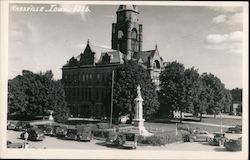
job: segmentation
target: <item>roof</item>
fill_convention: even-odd
[[[138,9],[136,5],[120,5],[117,11],[118,12],[128,10],[132,10],[133,11],[138,12]]]
[[[89,44],[90,47],[92,52],[95,52],[95,63],[101,62],[100,61],[100,60],[103,55],[103,53],[108,53],[106,52],[111,53],[115,54],[113,53],[118,51],[116,50],[115,50],[99,46],[91,45]]]
[[[112,49],[99,46],[91,45],[88,43],[85,48],[85,51],[88,46],[90,50],[95,53],[94,56],[94,63],[101,63],[102,61],[103,55],[104,57],[107,53],[110,58],[110,63],[123,63],[123,55],[120,51]],[[74,61],[74,65],[78,65],[80,61],[82,54],[85,54],[83,53],[82,53],[77,56],[78,57],[73,57],[67,62],[65,66],[68,66],[73,61]]]
[[[107,54],[110,58],[110,63],[118,63],[123,62],[123,55],[120,51],[116,50],[115,51],[107,52],[105,52],[101,53],[101,56],[98,62],[99,64],[101,62],[103,57]]]
[[[149,57],[154,55],[155,51],[156,50],[150,50],[146,51],[137,52],[133,55],[133,59],[134,58],[138,60],[141,59],[143,64],[148,63],[148,59]]]

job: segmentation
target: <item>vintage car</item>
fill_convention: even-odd
[[[224,133],[214,133],[214,138],[209,141],[209,144],[215,146],[220,146],[224,145],[224,144],[227,140],[227,138],[226,138]]]
[[[7,129],[10,130],[14,130],[16,127],[17,122],[13,121],[9,121],[7,125]]]
[[[28,122],[19,121],[19,123],[18,121],[14,130],[17,131],[24,131],[31,127],[30,123]]]
[[[82,125],[78,125],[76,129],[77,135],[77,140],[82,141],[91,141],[93,136],[92,135],[92,128],[90,126]]]
[[[213,140],[214,136],[206,131],[202,130],[196,130],[194,131],[189,135],[186,136],[185,139],[187,142],[192,142],[196,141],[194,142],[200,141],[198,142],[202,141],[209,142],[212,138]]]
[[[7,143],[7,148],[25,148],[25,143],[9,143],[8,145]]]
[[[235,125],[237,126],[228,128],[228,130],[224,133],[230,133],[237,134],[241,134],[242,132],[242,126],[240,125]]]
[[[118,134],[119,136],[118,132],[115,132],[111,131],[107,133],[106,140],[106,145],[109,146],[119,145],[118,138]],[[121,142],[122,142],[122,138],[120,138]],[[120,143],[121,146],[123,144],[121,143]]]
[[[122,143],[123,141],[122,146],[125,148],[131,148],[136,149],[137,145],[137,136],[138,138],[137,134],[133,133],[123,133],[122,136]]]
[[[57,124],[49,124],[45,126],[44,132],[46,136],[56,136],[56,128],[59,128],[61,126]]]
[[[77,140],[77,129],[75,128],[68,128],[66,132],[67,132],[65,136],[65,139],[70,140]]]
[[[58,138],[65,138],[65,137],[67,133],[67,128],[68,130],[67,126],[62,126],[55,128],[55,133]]]
[[[25,139],[25,134],[27,131],[28,135],[28,139],[26,140],[35,141],[42,141],[45,137],[44,133],[41,129],[37,128],[32,128],[30,129],[29,129],[20,134],[20,138],[23,139]]]
[[[241,151],[242,149],[242,137],[238,138],[237,140],[233,139],[229,139],[231,140],[225,142],[224,147],[225,145],[226,150],[231,151]]]

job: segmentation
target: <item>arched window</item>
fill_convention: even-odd
[[[119,30],[118,33],[118,39],[123,39],[124,35],[123,31],[121,30]]]
[[[153,67],[159,69],[160,69],[160,64],[158,60],[155,60],[154,63]]]
[[[132,40],[136,40],[137,38],[137,32],[135,28],[132,30],[132,35],[131,36]]]
[[[132,50],[134,51],[138,51],[137,42],[137,32],[135,28],[134,29],[133,27],[131,36],[132,42]]]

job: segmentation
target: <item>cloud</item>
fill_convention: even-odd
[[[215,11],[223,13],[231,13],[242,12],[242,7],[227,6],[208,6],[207,8],[212,10]]]
[[[240,31],[237,31],[226,34],[211,34],[207,35],[206,40],[207,44],[206,47],[207,49],[218,50],[222,50],[228,52],[226,53],[237,54],[242,54],[242,47],[243,33]]]
[[[59,5],[62,9],[63,12],[69,15],[79,15],[82,21],[86,21],[86,13],[90,13],[91,12],[88,5],[72,4],[59,4]]]
[[[212,23],[217,23],[215,24],[225,22],[227,20],[227,16],[224,14],[220,14],[222,15],[217,16],[212,19]]]
[[[241,11],[240,13],[236,13],[230,16],[228,16],[227,24],[228,23],[230,25],[243,25],[243,15]]]
[[[241,11],[240,13],[230,14],[231,15],[222,14],[217,16],[212,19],[212,23],[216,24],[221,23],[225,23],[229,25],[230,26],[242,26],[243,22],[243,15]]]
[[[230,42],[241,42],[243,37],[243,33],[240,31],[234,31],[236,32],[232,32],[228,34],[211,34],[207,35],[206,41],[209,43],[215,44],[219,43]]]

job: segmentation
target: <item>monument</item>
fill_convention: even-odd
[[[134,101],[135,101],[135,115],[133,120],[134,124],[135,127],[139,130],[139,134],[143,136],[150,136],[154,134],[148,132],[145,128],[144,126],[143,111],[143,100],[141,96],[141,90],[140,85],[138,85],[137,90],[137,96]]]
[[[52,110],[48,110],[50,114],[49,116],[49,120],[52,121],[54,121],[53,115],[51,115],[55,112]]]

